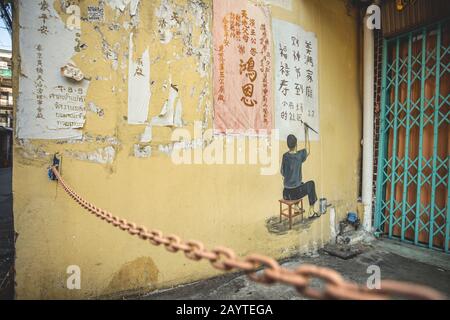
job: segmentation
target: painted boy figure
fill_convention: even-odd
[[[284,183],[283,198],[286,200],[296,200],[301,199],[307,195],[310,206],[310,216],[318,214],[314,210],[314,205],[317,200],[317,198],[314,181],[309,181],[305,183],[302,182],[302,164],[307,158],[310,152],[304,149],[297,151],[297,138],[292,134],[287,137],[287,144],[289,149],[290,150],[283,155],[281,167],[281,174],[284,179]]]

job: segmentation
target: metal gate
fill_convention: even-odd
[[[374,223],[377,230],[391,238],[449,252],[450,230],[449,191],[450,107],[450,59],[449,18],[447,20],[383,41],[382,85],[379,147],[375,215]]]

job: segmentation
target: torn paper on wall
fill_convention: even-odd
[[[182,105],[181,100],[179,97],[178,89],[174,85],[170,85],[169,97],[164,104],[161,111],[159,115],[152,118],[151,124],[155,126],[170,126],[181,127],[183,126],[182,113]]]
[[[67,78],[72,79],[79,82],[80,81],[84,80],[84,75],[82,71],[77,67],[73,61],[70,61],[60,69],[61,73],[61,75]]]
[[[152,127],[151,125],[147,125],[145,129],[143,134],[141,135],[140,140],[141,143],[148,143],[152,141]]]
[[[104,20],[104,7],[102,6],[88,6],[87,9],[87,20],[90,22],[103,22]]]
[[[148,117],[149,104],[151,96],[150,85],[150,60],[148,47],[144,52],[141,58],[136,61],[133,60],[133,33],[130,34],[129,51],[129,60],[128,83],[128,124],[142,124],[146,122]]]
[[[160,42],[167,45],[173,39],[181,39],[183,42],[183,49],[184,53],[187,57],[192,56],[198,58],[197,70],[203,78],[209,75],[211,62],[211,35],[210,28],[211,14],[208,5],[201,0],[188,0],[186,4],[180,5],[171,0],[162,0],[160,5],[155,11],[155,15],[158,19],[157,23]],[[199,35],[198,42],[194,43],[193,38],[194,30],[194,26],[199,29]]]
[[[42,6],[36,1],[19,0],[21,37],[19,39],[20,45],[21,67],[19,82],[20,91],[18,95],[16,132],[19,138],[38,139],[78,139],[82,138],[82,131],[77,129],[83,127],[85,122],[85,98],[89,84],[87,80],[76,82],[61,75],[58,68],[66,65],[71,59],[74,54],[76,43],[76,34],[80,30],[69,30],[54,9],[53,0],[47,0],[48,6]],[[42,19],[43,15],[47,19]]]
[[[129,4],[130,6],[130,15],[133,16],[136,14],[137,8],[138,5],[140,0],[106,0],[109,6],[113,9],[119,9],[122,13]]]

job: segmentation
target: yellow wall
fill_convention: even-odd
[[[86,101],[93,101],[104,109],[104,118],[88,112],[83,132],[96,136],[115,137],[119,142],[113,163],[105,165],[73,159],[73,151],[86,152],[106,146],[106,142],[60,143],[45,140],[15,141],[14,168],[14,204],[15,226],[18,233],[16,266],[17,298],[84,298],[108,295],[124,291],[141,291],[189,282],[219,274],[205,262],[192,262],[179,253],[173,254],[129,235],[86,213],[45,176],[53,152],[60,152],[63,156],[63,175],[66,181],[85,197],[99,206],[136,223],[179,235],[184,238],[201,240],[209,247],[224,245],[234,248],[239,255],[256,252],[279,258],[289,256],[325,244],[329,239],[329,215],[315,220],[310,228],[281,235],[270,234],[266,229],[265,220],[278,214],[278,202],[282,189],[281,175],[262,176],[257,165],[173,165],[168,155],[157,152],[159,144],[169,143],[171,129],[159,127],[153,131],[153,153],[150,158],[140,159],[133,156],[133,148],[145,126],[130,126],[124,118],[127,112],[127,69],[114,72],[109,61],[102,58],[100,37],[91,24],[82,21],[81,41],[87,44],[87,49],[74,55],[73,59],[88,76],[112,76],[109,81],[91,81]],[[321,141],[312,143],[312,154],[304,166],[304,179],[316,181],[319,196],[326,197],[335,204],[338,216],[343,217],[349,209],[355,211],[358,191],[361,129],[361,112],[359,94],[358,25],[354,14],[349,16],[344,1],[293,0],[293,11],[272,7],[272,16],[301,25],[306,30],[314,32],[318,39]],[[206,104],[211,105],[211,77],[201,78],[196,69],[197,60],[193,57],[166,64],[173,53],[183,54],[183,43],[178,40],[162,46],[155,34],[156,22],[153,13],[160,1],[140,1],[140,21],[135,39],[137,58],[148,44],[152,58],[161,57],[150,67],[153,83],[150,116],[157,115],[167,95],[159,89],[171,74],[173,83],[179,84],[185,115],[190,127],[195,119],[202,119]],[[120,43],[119,57],[127,62],[129,30],[111,31],[106,22],[101,31],[108,43]],[[77,264],[81,269],[81,290],[67,290],[66,285],[66,267]],[[129,15],[117,15],[105,5],[107,23],[116,20],[122,25]],[[197,112],[199,93],[204,86],[209,90],[201,112]],[[96,0],[80,1],[82,13],[88,3],[97,4]],[[17,52],[20,33],[16,27],[14,48]],[[98,58],[96,63],[88,62],[93,56]],[[211,1],[206,1],[211,15]],[[280,158],[285,146],[281,142]],[[19,60],[15,54],[16,72]],[[19,82],[15,79],[16,95]],[[67,16],[58,9],[63,19]],[[191,97],[192,85],[196,89]]]

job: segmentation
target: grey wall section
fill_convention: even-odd
[[[15,248],[14,244],[15,236],[13,220],[12,203],[12,167],[8,168],[0,168],[0,300],[14,298],[14,258]]]

